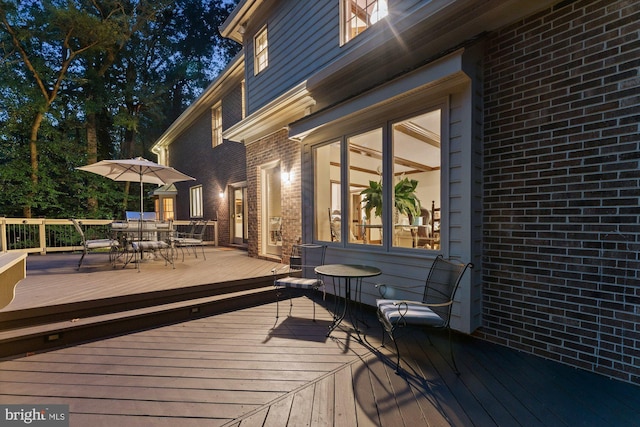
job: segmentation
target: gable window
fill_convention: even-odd
[[[254,73],[257,74],[267,68],[268,64],[268,45],[267,28],[265,27],[259,31],[255,37],[254,42]]]
[[[201,185],[190,188],[190,217],[195,218],[203,218],[203,189]]]
[[[223,143],[222,132],[222,108],[220,104],[212,108],[212,146],[215,147]]]
[[[343,45],[348,42],[368,28],[376,23],[388,14],[387,0],[341,0],[341,13],[342,19],[341,32],[342,32],[341,39]]]

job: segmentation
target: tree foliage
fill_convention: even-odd
[[[122,215],[129,186],[75,170],[77,166],[107,158],[150,156],[147,151],[160,134],[201,92],[241,47],[222,38],[217,29],[233,8],[236,1],[218,0],[0,0],[0,184],[3,190],[0,195],[0,215],[64,217],[72,216],[117,217]]]

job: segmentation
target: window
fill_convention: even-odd
[[[341,0],[342,10],[341,9],[342,23],[342,44],[346,43],[383,18],[388,14],[387,0]]]
[[[331,241],[349,244],[381,246],[387,248],[403,248],[435,250],[440,248],[441,164],[441,109],[437,108],[427,112],[389,123],[369,131],[343,137],[339,140],[313,147],[315,198],[315,239],[322,241]]]
[[[162,213],[162,219],[166,221],[171,221],[175,219],[174,210],[174,199],[172,198],[163,198],[162,201],[163,208]]]
[[[339,241],[342,239],[341,180],[342,167],[341,166],[341,141],[331,143],[314,148],[315,200],[315,214],[316,220],[314,233],[318,240],[327,241]]]
[[[413,247],[431,249],[438,249],[440,245],[440,207],[441,161],[441,111],[438,109],[427,113],[394,123],[392,129],[393,168],[395,209],[394,214],[393,247]],[[420,202],[413,213],[410,207],[415,196]]]
[[[268,67],[268,44],[267,29],[266,27],[260,31],[256,34],[254,41],[254,72],[256,75]]]
[[[382,127],[371,131],[347,138],[348,147],[349,177],[349,196],[348,194],[350,220],[349,241],[354,243],[382,245],[384,236],[382,219],[383,205],[383,196],[382,192],[383,178],[382,172],[383,164],[383,134]]]
[[[218,105],[212,108],[212,146],[215,147],[223,143],[222,132],[222,105]]]
[[[201,185],[199,186],[195,186],[190,188],[190,216],[193,218],[203,218],[203,190]]]
[[[246,84],[245,80],[242,80],[241,85],[241,114],[243,119],[246,118]]]

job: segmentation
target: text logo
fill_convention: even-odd
[[[26,426],[49,427],[69,427],[69,405],[0,405],[0,426]]]

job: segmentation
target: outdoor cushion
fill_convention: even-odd
[[[313,278],[284,277],[276,280],[275,283],[276,286],[288,286],[288,287],[305,289],[312,288],[317,288],[321,286],[322,282],[317,279]]]
[[[202,239],[190,238],[176,238],[173,242],[179,245],[184,245],[188,246],[193,245],[199,245],[203,244],[203,240]]]
[[[377,299],[376,303],[379,311],[392,326],[400,322],[405,321],[410,324],[418,325],[439,326],[443,326],[445,322],[441,317],[428,307],[420,303],[414,303],[410,301],[397,300]],[[402,303],[397,305],[393,303]]]
[[[142,241],[138,242],[132,242],[133,249],[137,251],[142,250],[154,250],[167,248],[170,246],[166,242],[162,241]]]
[[[115,247],[119,246],[119,242],[117,240],[107,239],[93,239],[95,240],[90,240],[86,241],[86,245],[87,249],[93,249],[109,247]]]

